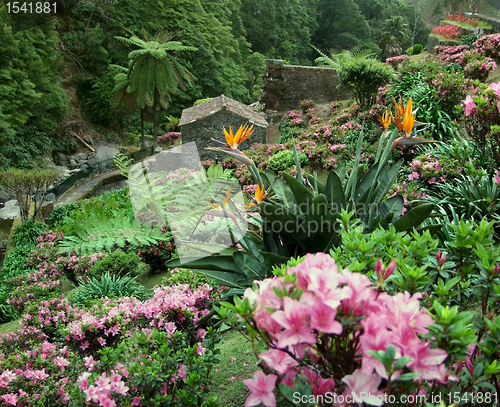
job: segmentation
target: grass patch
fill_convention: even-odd
[[[478,20],[478,23],[476,27],[470,24],[462,22],[451,20],[446,20],[446,19],[441,22],[441,24],[445,25],[455,25],[461,28],[470,29],[482,28],[487,29],[491,29],[492,27],[491,25],[483,21]]]
[[[15,321],[13,321],[6,323],[0,325],[0,333],[9,333],[15,331],[17,331],[22,328],[22,326],[19,319]]]
[[[225,407],[240,407],[244,405],[249,389],[243,384],[243,380],[252,378],[255,371],[258,370],[256,359],[252,351],[251,343],[246,340],[239,332],[232,330],[221,335],[221,341],[217,346],[221,353],[218,356],[220,363],[213,375],[213,382],[210,393],[217,397],[218,404]],[[291,405],[288,401],[281,396],[277,390],[275,392],[278,407],[286,407]]]
[[[440,35],[438,34],[432,33],[428,35],[436,38],[440,40],[438,41],[449,43],[447,44],[452,43],[458,45],[460,44],[460,41],[456,39],[451,39]],[[439,45],[441,45],[440,43]]]

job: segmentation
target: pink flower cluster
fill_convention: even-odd
[[[158,143],[163,144],[169,143],[176,139],[181,138],[181,133],[179,132],[169,132],[161,136],[158,136],[157,139]]]
[[[303,116],[302,112],[300,112],[290,111],[289,113],[284,116],[284,120],[289,120],[289,126],[292,127],[301,125],[303,122],[302,116]]]
[[[493,59],[498,62],[500,62],[500,34],[491,34],[482,37],[476,40],[474,44],[478,51],[484,55]]]
[[[275,407],[275,401],[271,393],[279,376],[280,382],[293,388],[293,379],[302,370],[315,394],[324,394],[327,390],[344,396],[371,392],[372,396],[383,395],[384,389],[379,387],[382,379],[394,379],[403,373],[402,369],[388,372],[383,364],[367,351],[386,351],[391,344],[396,350],[394,362],[405,356],[412,359],[405,367],[420,375],[414,381],[421,384],[423,380],[436,380],[445,384],[448,378],[443,362],[448,355],[444,350],[431,347],[431,342],[421,339],[428,332],[427,328],[433,321],[426,311],[420,308],[420,294],[411,295],[407,293],[392,296],[374,289],[370,280],[364,275],[347,270],[339,271],[334,260],[327,253],[307,254],[304,261],[288,269],[286,276],[257,282],[257,289],[247,289],[244,296],[248,300],[251,307],[253,321],[248,322],[270,339],[268,351],[260,353],[259,357],[278,374],[265,376],[256,372],[253,381],[245,382],[251,391],[247,405],[255,405],[259,401]],[[341,335],[350,339],[345,350],[335,338]],[[361,325],[343,325],[340,321],[356,321],[358,317]],[[337,361],[343,366],[342,371],[334,367]],[[362,354],[361,361],[353,356]],[[352,353],[346,351],[353,345]],[[345,355],[352,354],[352,359]],[[348,374],[339,373],[347,370]],[[322,369],[322,375],[317,374]]]
[[[83,373],[78,379],[79,383],[79,388],[86,396],[86,401],[98,403],[99,406],[106,407],[116,407],[116,403],[114,400],[115,394],[126,395],[129,389],[122,380],[122,375],[115,371],[111,371],[109,378],[106,373],[102,373],[95,381],[93,385],[89,385],[88,380],[92,373],[87,372]],[[134,400],[131,405],[135,406],[139,405],[138,401]],[[128,373],[125,368],[124,377],[128,376]]]
[[[457,38],[460,34],[460,29],[458,26],[454,25],[441,25],[432,29],[431,33],[436,34],[442,36],[446,38],[453,39]]]
[[[410,58],[407,54],[399,56],[388,58],[387,58],[385,63],[389,65],[395,70],[397,70],[399,66],[402,66],[410,62]]]
[[[117,300],[103,301],[98,307],[91,310],[71,309],[72,317],[63,328],[67,333],[66,339],[74,344],[83,351],[93,351],[109,345],[132,330],[138,330],[143,327],[147,327],[165,331],[171,333],[175,332],[178,328],[185,327],[197,322],[200,318],[208,313],[208,307],[211,296],[212,288],[207,285],[202,286],[193,291],[188,285],[180,285],[173,287],[155,286],[153,298],[142,302],[134,298],[121,298]]]
[[[451,177],[449,176],[455,177],[461,172],[461,168],[449,168],[448,165],[444,164],[437,158],[431,155],[431,153],[427,153],[419,156],[411,162],[408,168],[410,174],[408,178],[411,181],[417,180],[428,184],[432,184],[438,182],[444,182]]]

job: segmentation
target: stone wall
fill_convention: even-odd
[[[263,94],[261,101],[265,106],[266,110],[284,111],[298,108],[301,101],[305,99],[312,99],[319,103],[327,103],[339,100],[346,100],[353,96],[344,88],[338,88],[338,81],[336,71],[330,68],[315,67],[291,65],[286,65],[283,60],[266,60],[266,71],[264,79],[264,85]]]
[[[211,159],[216,159],[220,161],[228,157],[225,153],[207,150],[206,147],[224,147],[215,142],[210,139],[213,138],[225,143],[223,128],[229,131],[230,126],[232,128],[233,134],[246,122],[245,118],[223,109],[208,116],[191,123],[184,124],[181,128],[182,138],[182,143],[196,142],[199,155],[202,160]],[[248,149],[254,142],[267,143],[267,127],[255,124],[253,135],[241,145],[240,150]]]
[[[475,18],[477,19],[488,23],[491,24],[492,28],[491,32],[494,33],[500,33],[500,19],[495,18],[487,16],[481,14],[469,13],[464,13],[470,18]]]

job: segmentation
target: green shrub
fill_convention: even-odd
[[[57,134],[52,139],[53,148],[52,151],[53,156],[60,153],[68,155],[75,153],[78,149],[78,144],[75,139],[71,138],[63,137]]]
[[[72,202],[61,206],[53,210],[53,211],[47,221],[47,224],[51,227],[56,227],[60,226],[63,222],[65,217],[71,216],[72,211],[78,208],[78,203]]]
[[[414,44],[414,46],[412,48],[412,55],[416,55],[420,54],[423,50],[423,45],[419,44]]]
[[[218,288],[221,286],[204,275],[194,272],[189,269],[183,268],[179,268],[177,269],[171,269],[169,275],[162,278],[162,285],[174,286],[180,284],[188,284],[193,290],[204,284],[209,284],[211,287]]]
[[[133,276],[138,274],[139,257],[134,253],[125,253],[121,251],[116,251],[96,261],[91,267],[89,271],[90,275],[97,278],[104,275],[106,272],[117,275],[122,276],[129,274]]]
[[[28,256],[32,249],[32,246],[28,245],[21,246],[17,246],[13,251],[9,252],[4,260],[2,270],[0,275],[0,279],[7,279],[21,275],[26,273],[30,270],[26,268],[26,261]]]
[[[286,120],[282,120],[278,125],[278,127],[280,131],[280,137],[278,141],[278,143],[282,143],[283,144],[292,139],[292,132],[290,127],[289,124],[289,119]]]
[[[93,301],[105,297],[109,298],[134,297],[142,301],[152,297],[146,288],[137,282],[135,278],[113,274],[106,272],[99,279],[92,277],[86,282],[79,278],[79,286],[76,292],[72,295],[71,300],[74,304],[81,306],[86,306],[91,305]]]
[[[44,223],[38,222],[31,220],[29,220],[15,227],[12,236],[15,246],[29,246],[34,247],[38,243],[36,238],[40,237],[42,231],[46,231],[48,226]]]
[[[0,322],[5,323],[13,320],[17,318],[18,314],[16,308],[6,302],[11,298],[11,289],[7,286],[2,283],[0,285]]]
[[[354,59],[346,62],[340,74],[341,82],[351,90],[355,96],[358,103],[362,106],[370,105],[375,98],[379,87],[383,86],[394,78],[394,73],[391,67],[383,64],[379,61],[371,59]]]
[[[289,150],[283,150],[271,157],[268,167],[271,170],[277,172],[285,171],[287,169],[291,167],[295,167],[295,164],[293,152]],[[298,153],[299,159],[301,166],[308,165],[308,159],[306,154],[301,152],[302,153]]]
[[[406,49],[405,53],[410,56],[413,55],[413,47],[408,47],[410,48]]]

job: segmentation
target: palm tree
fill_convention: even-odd
[[[193,82],[194,77],[179,61],[172,53],[178,51],[198,51],[195,47],[183,46],[179,41],[171,41],[174,35],[158,33],[154,38],[143,40],[135,36],[130,38],[114,37],[125,43],[139,48],[129,53],[129,68],[118,67],[123,71],[115,77],[116,84],[115,89],[117,99],[129,106],[139,108],[141,112],[141,124],[142,144],[144,148],[144,120],[146,111],[152,109],[154,128],[154,141],[156,145],[157,135],[157,112],[162,109],[167,109],[171,102],[171,95],[176,93],[179,88],[184,89],[184,84]]]
[[[402,16],[395,16],[390,19],[387,19],[384,26],[380,43],[385,45],[385,50],[386,54],[390,57],[400,55],[402,54],[402,45],[406,42],[409,37],[409,31],[408,24]]]

